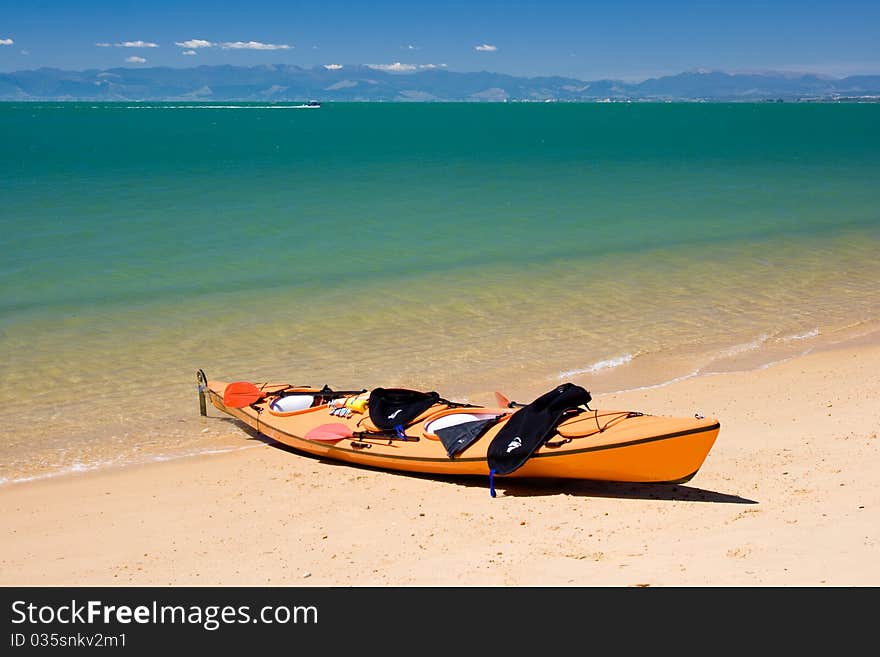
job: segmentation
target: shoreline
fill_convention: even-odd
[[[531,395],[513,395],[517,401],[526,402],[565,380],[584,386],[596,398],[661,389],[688,380],[714,376],[718,374],[746,374],[769,368],[813,353],[860,345],[880,345],[880,325],[872,321],[862,321],[837,330],[844,335],[833,340],[834,333],[828,334],[811,333],[808,337],[818,340],[804,351],[768,361],[759,347],[744,360],[742,368],[710,369],[705,365],[671,379],[630,387],[613,384],[641,379],[657,379],[660,367],[639,365],[637,358],[610,359],[614,366],[607,368],[587,368],[562,372],[558,376],[547,373],[534,375],[524,387]],[[6,486],[80,474],[122,469],[249,448],[255,445],[239,445],[240,434],[227,428],[219,431],[209,422],[188,410],[177,422],[199,422],[200,426],[187,429],[193,435],[206,435],[212,441],[202,447],[187,446],[176,450],[169,445],[166,449],[135,460],[108,459],[96,462],[84,462],[78,458],[71,463],[53,470],[9,476],[0,476],[0,491]],[[475,394],[465,394],[458,400],[483,405],[494,405],[494,390],[485,389]],[[620,374],[616,365],[640,367],[638,376],[632,372]],[[218,417],[216,411],[208,405],[209,421]],[[854,335],[846,333],[854,327],[860,328]],[[672,415],[680,414],[671,410]]]
[[[658,388],[594,395],[593,406],[674,415],[696,412],[720,418],[722,432],[699,473],[685,485],[614,484],[597,482],[496,480],[497,498],[490,498],[487,480],[405,475],[324,461],[243,435],[255,448],[72,474],[0,486],[0,511],[6,519],[0,556],[0,586],[246,585],[267,586],[872,586],[880,584],[880,489],[876,476],[880,458],[880,345],[867,337],[749,372],[723,372],[686,379]],[[242,433],[230,423],[228,433]]]
[[[161,462],[240,448],[240,433],[197,415],[195,388],[177,384],[178,396],[165,412],[155,407],[142,417],[129,417],[133,424],[127,428],[118,425],[107,427],[81,425],[75,428],[78,442],[87,439],[88,443],[75,442],[68,446],[60,439],[56,448],[69,450],[63,456],[70,462],[53,464],[54,469],[27,468],[14,472],[14,458],[7,462],[8,473],[0,470],[0,487],[80,473],[130,467],[153,462]],[[764,341],[754,341],[755,349],[745,353],[733,348],[728,350],[737,354],[739,360],[728,361],[725,367],[716,367],[721,359],[696,359],[694,369],[686,372],[688,360],[665,356],[656,359],[640,354],[633,358],[608,359],[612,367],[575,369],[557,374],[550,369],[511,380],[517,385],[489,388],[475,383],[465,394],[447,396],[460,401],[482,405],[494,405],[494,391],[499,390],[518,402],[527,402],[563,381],[570,381],[586,388],[595,397],[656,390],[688,380],[714,376],[719,373],[747,373],[762,370],[809,354],[852,345],[880,345],[880,324],[874,321],[862,320],[828,333],[810,332],[806,337],[809,341],[803,350],[779,357],[779,351],[765,350]],[[44,446],[41,452],[30,451],[27,440],[18,435],[19,448],[44,460],[53,453]],[[147,429],[143,419],[150,413],[165,413],[161,427],[156,423]],[[120,447],[116,441],[120,433],[131,439],[129,450],[111,451]],[[435,390],[426,380],[412,387]],[[66,429],[59,423],[55,428],[62,437]],[[351,382],[336,388],[354,387],[359,382]],[[43,435],[44,431],[32,427],[31,432]],[[69,417],[82,418],[75,410]],[[642,385],[631,385],[637,381],[647,381]],[[399,384],[408,388],[407,382],[400,380]],[[680,371],[680,375],[663,379]]]

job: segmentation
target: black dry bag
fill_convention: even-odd
[[[407,427],[416,418],[429,408],[441,400],[437,392],[422,392],[414,390],[395,388],[390,389],[382,388],[376,388],[371,391],[368,401],[369,416],[372,423],[380,430],[394,430],[398,427]]]

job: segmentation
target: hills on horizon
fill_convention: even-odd
[[[561,76],[524,77],[490,72],[456,72],[441,68],[397,72],[361,65],[305,68],[289,65],[237,66],[223,65],[188,67],[117,68],[76,71],[48,68],[0,73],[0,101],[250,101],[279,102],[313,100],[322,101],[405,101],[536,102],[559,101],[676,101],[860,100],[880,101],[880,74],[829,78],[815,74],[765,73],[728,73],[721,71],[692,71],[635,82],[607,79],[587,81]]]

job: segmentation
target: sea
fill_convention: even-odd
[[[210,406],[207,418],[199,414],[197,371],[211,379],[354,388],[399,387],[438,391],[444,398],[492,405],[494,390],[525,403],[567,380],[586,387],[600,406],[602,393],[660,387],[685,378],[761,368],[827,346],[878,335],[880,317],[880,103],[327,103],[307,110],[296,103],[0,102],[0,414],[0,486],[76,472],[253,447],[256,441]]]

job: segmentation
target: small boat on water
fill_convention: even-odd
[[[205,401],[270,438],[301,451],[324,458],[388,470],[445,475],[487,475],[494,496],[494,477],[564,478],[615,482],[684,483],[693,478],[704,462],[719,433],[721,424],[714,418],[657,416],[630,410],[590,409],[591,394],[581,387],[566,382],[527,404],[513,402],[496,392],[497,406],[489,407],[446,400],[437,393],[397,388],[381,388],[341,391],[282,383],[210,380],[198,370],[199,391],[202,414],[207,414]]]
[[[297,108],[321,108],[321,103],[317,101],[308,101],[307,103],[294,106],[292,107]]]

